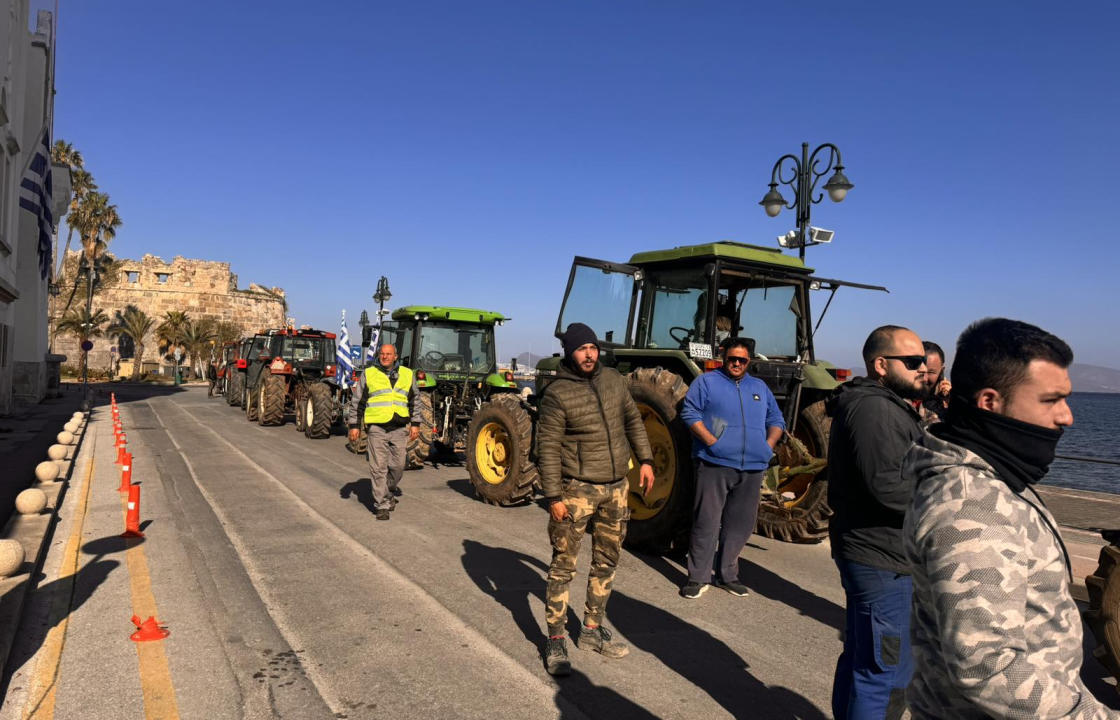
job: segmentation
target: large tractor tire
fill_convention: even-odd
[[[243,397],[242,406],[245,411],[247,420],[254,422],[258,421],[259,409],[259,398],[260,380],[258,380],[258,385],[251,388],[246,386],[243,392]]]
[[[320,381],[310,385],[303,403],[304,431],[307,438],[314,439],[326,438],[330,436],[333,419],[333,399],[329,387]]]
[[[283,424],[287,390],[287,383],[284,375],[268,374],[263,377],[259,383],[258,400],[258,423],[262,426],[278,426]]]
[[[829,519],[833,512],[827,503],[828,483],[826,460],[832,419],[825,413],[824,401],[819,401],[801,409],[794,435],[785,439],[776,449],[780,467],[769,469],[764,484],[764,491],[759,510],[757,530],[761,535],[788,542],[801,543],[816,543],[827,537]]]
[[[1089,596],[1089,608],[1085,616],[1099,644],[1094,651],[1094,655],[1098,660],[1118,681],[1118,691],[1120,691],[1120,544],[1120,532],[1111,537],[1106,532],[1106,539],[1110,539],[1114,544],[1101,548],[1098,567],[1094,573],[1086,578],[1086,586]]]
[[[680,406],[689,388],[679,375],[662,368],[641,368],[628,375],[630,392],[639,408],[653,455],[655,483],[648,495],[644,495],[639,485],[639,471],[636,462],[628,475],[630,516],[627,544],[635,548],[666,554],[687,550],[695,483],[690,434],[679,414]]]
[[[419,392],[414,399],[421,418],[418,436],[407,444],[406,469],[421,469],[429,458],[432,450],[434,422],[434,413],[431,392]]]
[[[234,406],[241,402],[244,388],[244,375],[233,368],[228,371],[226,394],[225,395],[227,404]]]
[[[517,394],[496,394],[474,414],[469,425],[466,458],[471,481],[479,498],[493,505],[511,505],[523,502],[530,498],[539,483],[539,474],[536,466],[530,459],[533,427],[531,418]]]

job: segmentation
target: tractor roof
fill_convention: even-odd
[[[813,270],[805,265],[803,261],[796,257],[782,253],[779,249],[753,245],[730,241],[718,242],[678,247],[664,250],[641,252],[632,256],[628,263],[638,265],[686,260],[719,259],[762,265],[774,266],[810,274]]]
[[[412,305],[399,308],[392,313],[392,319],[397,321],[414,319],[418,315],[425,316],[420,319],[443,320],[458,322],[493,325],[497,322],[503,322],[510,319],[500,313],[478,309],[437,306]]]

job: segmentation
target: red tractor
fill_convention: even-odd
[[[259,374],[249,388],[248,401],[255,405],[255,415],[259,425],[282,425],[288,412],[294,413],[296,429],[310,438],[324,438],[329,436],[333,427],[341,418],[340,393],[336,375],[335,334],[305,327],[297,329],[291,327],[270,333],[257,358],[261,363]]]

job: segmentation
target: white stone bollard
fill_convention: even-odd
[[[73,445],[76,439],[72,433],[64,430],[64,431],[59,433],[56,438],[59,444],[66,445]]]
[[[35,469],[35,474],[37,481],[44,483],[53,482],[59,478],[60,470],[56,462],[45,461],[38,464]]]
[[[17,572],[23,564],[25,554],[23,546],[16,540],[10,539],[0,539],[0,577],[9,577]]]
[[[54,444],[49,447],[47,453],[48,459],[56,461],[65,459],[67,455],[67,446],[60,444]]]
[[[46,494],[41,489],[35,488],[29,488],[19,493],[15,500],[15,506],[18,512],[24,515],[33,515],[41,513],[46,506],[47,502]]]
[[[76,434],[80,427],[80,423],[76,421],[72,420],[65,424],[63,429],[67,432],[72,434]]]

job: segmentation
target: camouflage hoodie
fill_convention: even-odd
[[[926,433],[911,448],[903,460],[902,475],[913,482],[916,489],[902,529],[906,553],[912,567],[913,597],[911,628],[915,670],[906,695],[914,718],[1063,718],[1096,719],[1120,718],[1120,714],[1103,707],[1082,684],[1079,675],[1083,657],[1081,617],[1070,593],[1066,556],[1056,532],[1056,523],[1030,485],[1020,496],[1001,480],[989,464],[973,452]]]

